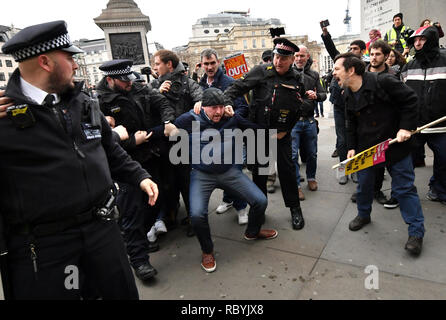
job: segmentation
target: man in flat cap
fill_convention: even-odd
[[[175,126],[188,132],[189,142],[193,148],[197,145],[200,153],[199,161],[194,161],[196,154],[189,154],[192,161],[192,169],[190,179],[190,209],[191,221],[202,250],[202,259],[201,266],[207,272],[212,272],[216,270],[216,263],[208,219],[208,207],[211,194],[216,188],[220,188],[237,197],[249,203],[250,207],[246,230],[244,234],[244,240],[255,240],[260,239],[265,240],[277,238],[278,232],[273,229],[261,229],[267,205],[267,198],[258,187],[238,168],[236,163],[242,163],[241,146],[234,146],[236,140],[234,130],[239,128],[244,129],[262,127],[243,118],[240,113],[236,113],[231,117],[225,117],[225,97],[220,89],[212,87],[203,91],[202,108],[199,114],[195,114],[194,109],[182,115],[174,121]],[[236,148],[240,148],[237,157],[237,151],[233,152]],[[199,133],[194,129],[198,127]]]
[[[290,208],[292,219],[292,227],[298,230],[304,228],[304,222],[298,194],[295,166],[292,160],[291,143],[291,137],[290,132],[299,118],[301,107],[305,92],[301,75],[292,67],[294,60],[294,54],[300,50],[295,44],[285,38],[276,38],[274,41],[273,60],[272,64],[257,65],[241,79],[235,81],[233,85],[225,91],[227,105],[232,105],[235,98],[244,95],[253,89],[253,96],[250,106],[250,119],[255,123],[263,125],[269,129],[277,129],[278,133],[277,156],[278,173],[281,184],[282,193],[286,207]],[[253,181],[267,195],[267,181],[268,175],[259,175],[260,165],[257,161],[253,171]],[[270,149],[266,145],[266,150]]]
[[[147,280],[156,275],[157,271],[149,262],[148,253],[158,250],[159,246],[155,241],[149,243],[146,234],[155,222],[155,218],[160,212],[160,205],[164,200],[163,184],[161,178],[162,164],[168,162],[167,147],[168,140],[163,137],[150,139],[146,129],[157,126],[175,119],[175,112],[166,98],[156,90],[150,90],[147,86],[136,82],[137,78],[132,70],[133,61],[125,59],[108,61],[98,68],[104,72],[104,78],[97,84],[97,89],[100,107],[105,116],[112,117],[116,125],[125,126],[131,138],[121,144],[131,157],[152,175],[160,190],[160,196],[155,207],[151,208],[147,205],[147,195],[135,186],[124,181],[118,180],[120,188],[117,201],[121,214],[120,224],[123,231],[129,257],[136,276],[141,280]]]
[[[110,127],[94,101],[81,91],[84,83],[74,83],[73,76],[78,67],[72,56],[82,51],[71,44],[64,20],[26,27],[3,46],[3,52],[11,55],[20,63],[8,83],[6,95],[14,100],[14,105],[8,111],[8,119],[0,121],[0,151],[2,158],[0,165],[0,179],[2,183],[2,196],[0,200],[0,217],[6,234],[2,234],[8,246],[7,267],[11,288],[7,298],[20,299],[80,299],[85,276],[89,287],[95,288],[102,299],[138,299],[138,293],[116,220],[114,179],[138,186],[149,195],[149,205],[154,205],[158,196],[157,186],[150,178],[149,174],[114,141]]]

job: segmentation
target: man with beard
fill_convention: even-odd
[[[95,103],[81,91],[84,83],[74,83],[73,76],[78,67],[72,55],[83,52],[70,43],[65,21],[55,21],[24,28],[2,47],[2,52],[12,55],[19,64],[8,84],[5,95],[12,98],[15,104],[8,112],[8,119],[0,121],[0,152],[2,156],[0,164],[0,178],[2,182],[0,202],[0,217],[9,251],[7,259],[9,278],[12,285],[11,296],[15,299],[80,299],[83,286],[83,277],[88,278],[88,286],[95,288],[103,299],[138,299],[138,293],[119,229],[116,223],[114,178],[138,186],[147,194],[150,205],[154,205],[158,196],[157,185],[149,179],[150,175],[114,141],[111,129]],[[66,281],[71,273],[73,281]]]
[[[402,78],[404,82],[416,92],[419,98],[419,108],[420,112],[418,122],[418,126],[424,125],[440,118],[446,116],[446,81],[445,77],[446,69],[446,53],[439,48],[439,36],[437,28],[426,26],[418,29],[408,41],[409,45],[413,45],[416,51],[415,58],[402,68]],[[424,145],[427,143],[434,153],[433,175],[430,180],[429,184],[430,190],[427,195],[427,198],[432,201],[439,201],[446,205],[446,127],[444,123],[423,131],[415,137],[417,151],[412,153],[414,163],[420,155],[424,155]]]
[[[162,203],[164,195],[163,184],[161,177],[162,164],[167,162],[167,142],[161,138],[149,139],[146,129],[175,120],[173,109],[165,97],[155,90],[151,90],[145,85],[135,82],[136,77],[131,70],[133,63],[130,59],[108,61],[98,68],[106,74],[99,83],[97,89],[101,109],[104,115],[113,117],[115,124],[125,126],[131,138],[121,143],[130,156],[152,175],[154,180],[160,186],[160,197],[158,203]],[[120,189],[118,194],[117,203],[122,214],[120,222],[124,235],[131,264],[135,271],[136,276],[143,281],[151,278],[156,275],[157,271],[149,262],[148,253],[158,250],[158,246],[156,242],[151,243],[147,240],[146,233],[152,226],[160,210],[160,204],[150,209],[146,203],[146,195],[132,185],[118,180]]]
[[[409,237],[404,249],[417,256],[421,253],[424,234],[424,218],[419,197],[414,183],[415,177],[411,155],[411,131],[416,129],[418,112],[417,107],[418,98],[413,90],[392,75],[365,72],[365,65],[358,57],[351,53],[338,55],[335,61],[333,76],[339,84],[345,91],[344,95],[346,104],[348,158],[353,158],[357,154],[387,139],[397,137],[398,142],[390,146],[386,153],[386,166],[392,178],[392,192],[394,196],[400,203],[400,209],[403,219],[409,226],[408,231]],[[371,222],[370,216],[372,207],[376,171],[374,167],[369,167],[358,172],[357,206],[358,214],[350,223],[348,228],[352,231],[358,231]]]
[[[373,43],[370,47],[370,64],[367,66],[366,71],[371,72],[375,72],[379,74],[387,73],[392,74],[396,74],[386,63],[386,61],[391,52],[391,48],[385,41],[379,40]],[[384,179],[385,169],[384,165],[375,167],[376,172],[375,189],[375,198],[378,203],[382,204],[385,208],[390,209],[396,209],[399,205],[398,201],[392,195],[390,199],[387,199],[383,192],[381,191]]]

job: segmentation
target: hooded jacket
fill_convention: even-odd
[[[310,58],[305,65],[303,70],[299,70],[296,66],[296,70],[304,73],[304,86],[306,91],[311,90],[316,91],[317,95],[317,100],[304,99],[302,107],[302,117],[314,117],[314,109],[317,102],[322,102],[326,100],[327,96],[326,92],[322,85],[320,81],[319,73],[310,69],[314,61]]]
[[[424,125],[440,118],[446,115],[446,53],[439,48],[439,37],[438,32],[435,27],[428,27],[422,31],[421,35],[426,37],[427,39],[422,49],[416,52],[415,58],[403,67],[401,74],[402,80],[417,93],[419,99],[418,104],[419,117],[418,122],[418,126]],[[445,123],[440,123],[435,127],[446,127]],[[415,38],[410,38],[408,43],[413,44]]]
[[[123,125],[127,130],[130,138],[122,143],[123,148],[139,163],[144,163],[145,161],[166,151],[163,147],[164,145],[162,138],[158,139],[149,138],[149,142],[136,146],[134,134],[138,131],[145,131],[151,128],[162,124],[166,121],[173,121],[175,118],[173,109],[166,98],[158,92],[138,83],[133,83],[131,91],[128,93],[116,92],[109,87],[105,77],[100,82],[97,87],[98,96],[101,110],[106,116],[110,116],[114,118],[117,125]]]
[[[77,83],[75,89],[63,96],[60,105],[67,109],[64,114],[57,105],[53,107],[38,105],[25,96],[22,92],[19,69],[16,69],[8,83],[6,94],[14,100],[17,105],[26,104],[36,120],[32,126],[19,130],[10,119],[0,120],[0,178],[2,182],[0,186],[0,213],[9,225],[30,223],[34,224],[62,220],[87,211],[100,204],[108,194],[113,183],[113,179],[136,185],[150,176],[139,164],[131,159],[128,155],[113,139],[112,130],[102,114],[97,109],[97,124],[91,118],[92,107],[89,96],[80,91],[84,83]]]
[[[169,101],[175,111],[175,118],[186,112],[187,112],[193,108],[195,103],[201,101],[202,97],[202,90],[196,81],[194,81],[184,74],[185,69],[182,63],[180,62],[174,71],[161,76],[156,81],[152,81],[151,85],[153,88],[158,90],[164,81],[168,80],[172,82],[179,92],[173,92],[172,88],[169,93],[162,93]]]

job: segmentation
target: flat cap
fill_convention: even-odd
[[[19,32],[7,42],[5,44],[2,48],[3,53],[12,55],[17,62],[20,62],[33,57],[55,50],[62,50],[73,54],[82,53],[84,52],[72,44],[68,34],[66,22],[62,20],[57,20],[59,21],[48,22],[27,27]]]
[[[112,78],[117,79],[124,81],[133,81],[137,79],[137,78],[132,71],[131,68],[133,65],[133,61],[126,59],[117,59],[119,60],[114,60],[106,62],[98,68],[105,73],[103,74]]]
[[[294,55],[295,52],[299,52],[299,47],[287,39],[285,38],[276,38],[273,40],[274,44],[274,48],[273,53],[285,56],[289,56]]]
[[[225,105],[225,101],[223,92],[220,89],[212,87],[205,90],[204,91],[202,97],[202,107],[213,106],[218,106]]]

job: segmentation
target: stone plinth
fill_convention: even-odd
[[[110,59],[132,59],[135,67],[143,67],[149,64],[149,58],[148,43],[146,35],[151,29],[151,25],[149,17],[144,15],[133,0],[110,0],[107,6],[99,17],[94,18],[95,23],[104,31],[107,49]]]

